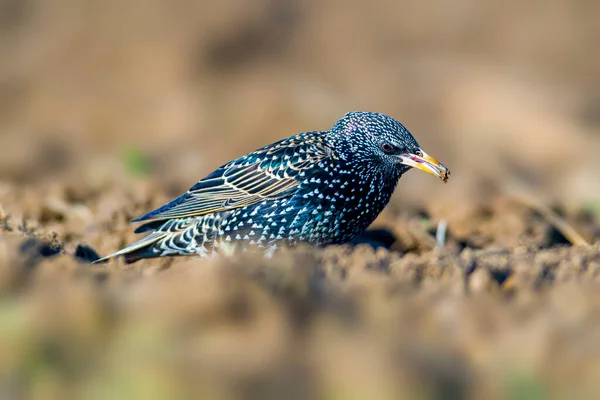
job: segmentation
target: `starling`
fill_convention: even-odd
[[[207,256],[218,252],[246,251],[253,247],[262,249],[269,254],[281,247],[305,243],[318,246],[346,243],[358,236],[371,224],[387,204],[401,176],[412,167],[425,171],[447,181],[450,171],[435,159],[424,152],[408,130],[396,120],[383,114],[371,112],[351,112],[344,115],[330,130],[301,133],[271,144],[223,165],[191,187],[188,191],[169,203],[132,221],[144,222],[134,233],[151,232],[147,236],[127,247],[96,262],[122,255],[128,263],[141,259],[164,256],[192,255]]]

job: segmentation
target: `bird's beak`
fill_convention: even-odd
[[[419,155],[408,153],[398,155],[400,162],[405,165],[416,168],[436,176],[445,182],[447,182],[450,174],[450,170],[434,158],[428,155],[428,154],[421,150],[422,155]]]

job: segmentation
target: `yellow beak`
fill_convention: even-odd
[[[439,177],[442,181],[447,182],[450,174],[450,170],[434,158],[428,155],[428,154],[421,150],[421,155],[407,153],[398,155],[401,163],[405,165],[419,169],[423,171]]]

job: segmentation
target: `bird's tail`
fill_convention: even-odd
[[[144,258],[152,258],[161,256],[162,252],[160,251],[159,242],[165,239],[169,234],[169,232],[159,231],[155,231],[138,241],[110,255],[103,257],[93,262],[93,264],[99,263],[103,263],[113,258],[123,256],[126,263],[132,263]]]
[[[136,233],[147,231],[154,229],[149,235],[117,252],[108,256],[98,259],[93,263],[101,263],[118,256],[123,256],[126,263],[131,263],[144,258],[151,258],[165,256],[177,256],[197,254],[202,255],[206,254],[206,249],[212,249],[216,235],[217,229],[214,216],[197,220],[196,218],[174,219],[156,223],[152,222],[137,228]],[[158,227],[158,223],[163,224]]]

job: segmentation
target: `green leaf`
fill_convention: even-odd
[[[146,176],[150,174],[151,170],[151,161],[147,154],[144,153],[140,148],[134,147],[126,147],[123,152],[123,161],[125,165],[128,172],[133,175],[138,176]]]

